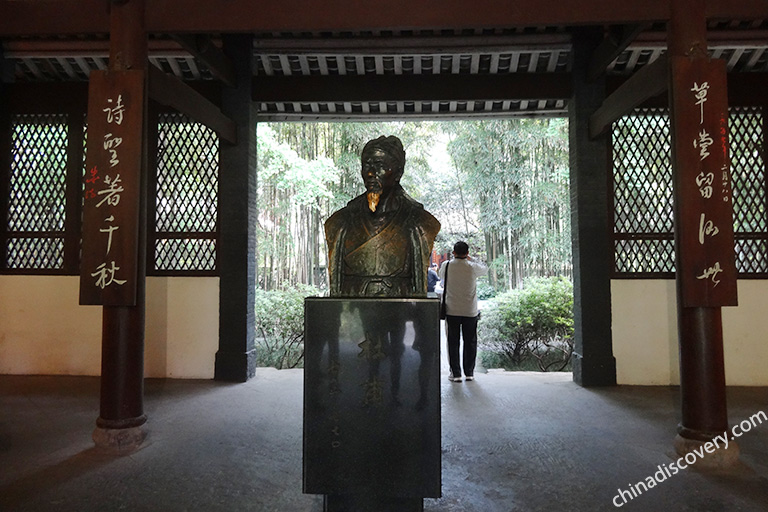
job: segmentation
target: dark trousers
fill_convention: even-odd
[[[448,353],[450,368],[453,376],[458,377],[462,375],[461,367],[459,364],[459,347],[460,333],[463,340],[463,363],[464,375],[469,376],[473,376],[477,351],[477,331],[478,317],[470,317],[446,315]]]

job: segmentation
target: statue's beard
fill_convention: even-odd
[[[368,203],[368,206],[371,212],[375,212],[379,203],[381,194],[380,192],[370,191],[366,195]]]

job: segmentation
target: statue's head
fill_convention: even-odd
[[[404,170],[405,160],[405,153],[401,140],[394,136],[382,136],[368,142],[363,149],[361,157],[362,168],[361,173],[365,185],[370,211],[375,212],[381,197],[387,195],[400,181]]]

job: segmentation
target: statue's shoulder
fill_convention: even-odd
[[[360,195],[349,201],[346,206],[336,211],[324,223],[326,234],[338,232],[343,226],[351,215],[354,215],[354,212],[359,209],[359,203],[362,201],[366,201],[364,195]]]
[[[436,236],[439,231],[441,227],[441,223],[430,213],[422,207],[421,222],[422,226],[426,233],[430,233]]]
[[[430,213],[424,208],[423,204],[415,200],[406,193],[403,193],[411,210],[412,219],[415,217],[417,225],[423,229],[427,233],[434,233],[435,236],[439,232],[441,225],[439,221]]]

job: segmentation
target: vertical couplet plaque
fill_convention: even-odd
[[[145,101],[145,75],[143,71],[130,70],[126,71],[95,71],[90,74],[88,116],[86,165],[84,185],[82,256],[80,279],[80,305],[132,306],[136,304],[138,243],[144,105]]]
[[[727,91],[725,62],[720,60],[690,59],[686,57],[672,57],[671,62],[671,99],[673,126],[674,171],[677,202],[675,206],[675,224],[678,278],[684,307],[716,307],[737,305],[737,279],[734,242],[732,192],[730,170]]]

